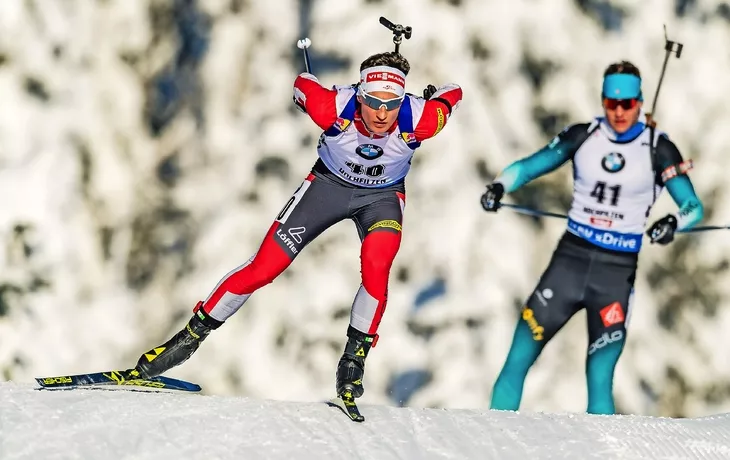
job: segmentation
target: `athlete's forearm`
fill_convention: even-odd
[[[524,158],[513,163],[506,167],[495,180],[503,185],[506,193],[511,193],[535,179],[556,169],[565,163],[570,159],[570,153],[568,147],[559,142],[552,147],[549,145],[528,157]]]
[[[333,90],[322,87],[315,76],[307,73],[302,73],[296,79],[294,85],[294,97],[298,104],[305,108],[311,119],[321,128],[326,130],[333,125],[337,118],[337,111],[336,102],[337,92]]]
[[[672,198],[679,208],[677,215],[677,229],[680,230],[690,229],[702,220],[703,216],[703,205],[697,196],[690,180],[686,175],[681,175],[668,180],[665,185]]]
[[[418,142],[431,138],[440,132],[446,124],[451,115],[461,101],[463,94],[462,90],[457,84],[448,84],[441,87],[433,94],[429,100],[417,99],[412,103],[412,107],[418,110],[418,107],[422,106],[422,113],[418,122],[414,130],[414,134]]]

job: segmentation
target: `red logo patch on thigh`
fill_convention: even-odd
[[[616,324],[621,323],[625,321],[625,316],[622,308],[620,302],[614,302],[600,310],[600,315],[602,320],[605,327],[609,327]]]

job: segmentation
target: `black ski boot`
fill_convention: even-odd
[[[170,369],[183,363],[197,350],[200,344],[209,334],[213,330],[217,329],[222,323],[207,315],[200,307],[200,302],[193,316],[184,328],[163,344],[148,351],[140,357],[134,369],[130,369],[126,373],[125,378],[130,379],[141,378],[146,379],[158,376]]]
[[[371,347],[375,345],[377,338],[376,334],[372,335],[366,334],[359,331],[350,325],[347,332],[348,340],[343,355],[339,361],[336,374],[336,387],[337,395],[341,397],[349,392],[352,398],[360,398],[364,392],[362,381],[364,373],[365,360]]]

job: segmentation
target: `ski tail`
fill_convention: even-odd
[[[46,377],[40,377],[36,378],[36,382],[44,389],[68,389],[80,387],[101,386],[111,385],[145,387],[151,389],[157,389],[176,390],[190,392],[196,392],[201,391],[201,387],[194,383],[162,376],[159,376],[147,379],[129,377],[129,372],[125,371],[116,371],[112,371],[64,376]]]
[[[354,422],[362,422],[365,420],[364,416],[360,413],[359,409],[352,394],[348,389],[339,396],[330,400],[327,402],[329,406],[338,408]]]

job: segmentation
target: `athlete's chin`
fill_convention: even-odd
[[[612,127],[616,133],[621,134],[625,133],[629,128],[630,127],[628,123],[629,122],[614,122]]]
[[[390,127],[388,123],[384,123],[374,122],[370,127],[372,132],[376,134],[383,134],[387,132]]]

